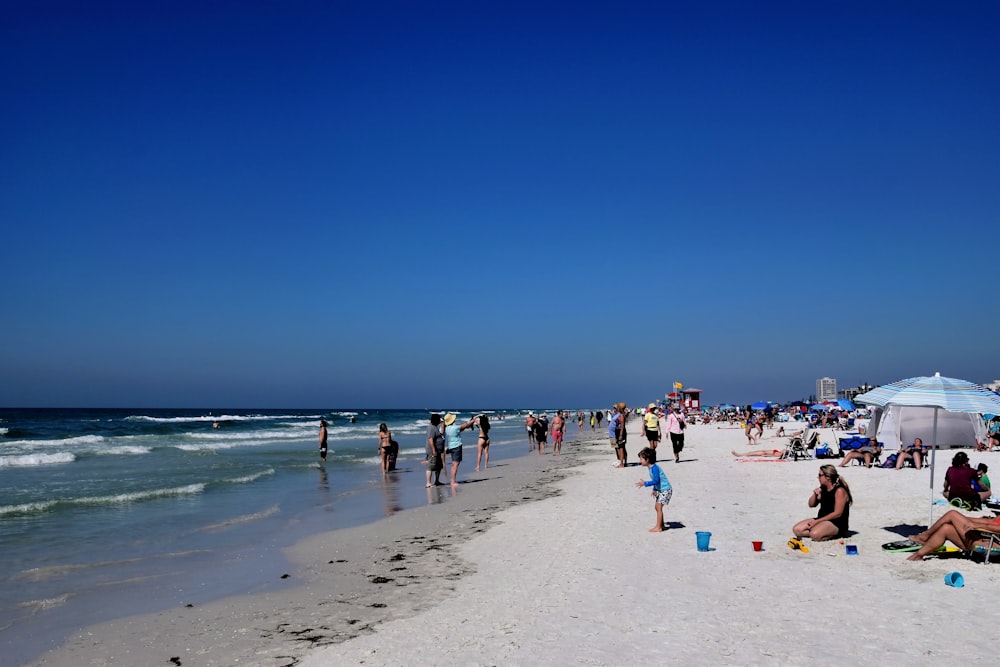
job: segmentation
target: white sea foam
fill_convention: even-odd
[[[218,523],[205,526],[199,529],[201,531],[213,531],[235,525],[247,523],[257,520],[266,518],[278,514],[279,510],[279,506],[275,505],[260,512],[234,517]]]
[[[100,455],[139,455],[151,453],[152,448],[139,446],[126,445],[122,446],[112,447],[95,451],[94,453]]]
[[[222,483],[239,484],[250,483],[264,477],[273,475],[276,471],[272,468],[248,475],[240,477],[223,480]]]
[[[317,414],[315,417],[298,415],[210,415],[179,417],[158,417],[139,415],[125,417],[125,421],[135,421],[157,423],[223,422],[248,421],[290,420],[313,419],[318,421],[321,417]]]
[[[18,607],[30,609],[34,612],[41,611],[64,605],[70,599],[71,595],[67,593],[53,598],[37,600],[26,601],[18,604]]]
[[[15,440],[4,444],[11,447],[31,447],[66,446],[99,444],[107,441],[104,436],[91,435],[60,439],[38,440]]]
[[[106,496],[85,497],[66,501],[75,504],[91,505],[98,504],[124,504],[154,498],[197,494],[203,492],[205,487],[205,483],[197,483],[179,487],[165,488]]]
[[[52,500],[14,505],[0,506],[0,516],[30,514],[43,512],[56,505],[58,501]]]
[[[31,454],[0,456],[0,468],[9,467],[26,467],[66,463],[74,462],[76,458],[74,454],[67,452],[61,452],[52,454],[41,454],[35,453]]]
[[[46,579],[67,575],[75,574],[81,571],[104,567],[116,567],[126,564],[140,561],[139,557],[83,564],[70,564],[31,568],[20,572],[11,577],[12,581],[23,580],[36,582]]]

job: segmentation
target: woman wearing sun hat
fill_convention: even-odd
[[[661,438],[659,424],[659,417],[657,413],[655,403],[650,403],[644,416],[644,434],[648,441],[650,449],[656,449]]]
[[[445,426],[445,431],[446,451],[450,456],[451,460],[450,475],[450,482],[452,487],[457,487],[457,472],[459,465],[462,460],[462,447],[461,432],[474,427],[474,420],[471,419],[467,422],[460,425],[456,423],[457,416],[452,413],[447,413],[443,419]]]

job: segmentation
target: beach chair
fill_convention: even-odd
[[[783,458],[790,458],[795,460],[812,458],[812,451],[819,442],[819,431],[812,431],[804,437],[802,436],[793,436],[786,448]]]
[[[970,558],[982,556],[984,565],[990,563],[991,559],[995,560],[1000,559],[1000,532],[993,531],[988,529],[977,528],[976,530],[988,540],[988,545],[985,547],[980,546],[974,547],[972,551],[968,554]]]

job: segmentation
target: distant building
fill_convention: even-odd
[[[830,401],[835,401],[837,398],[837,390],[836,379],[825,377],[816,380],[816,398],[817,402]]]
[[[842,389],[838,393],[838,397],[853,400],[857,395],[865,393],[875,388],[867,383],[860,385],[860,386]]]

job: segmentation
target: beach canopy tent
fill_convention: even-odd
[[[944,377],[937,373],[933,376],[909,378],[882,386],[860,395],[854,399],[860,403],[883,407],[897,406],[930,408],[932,412],[931,439],[924,444],[931,446],[929,522],[933,519],[934,482],[935,475],[936,453],[939,442],[939,429],[942,415],[946,413],[972,413],[980,419],[982,414],[1000,412],[1000,396],[979,385],[964,380]]]
[[[815,404],[810,407],[810,410],[815,411],[824,411],[824,412],[828,411],[832,408],[825,404]]]
[[[940,449],[959,447],[973,447],[984,438],[986,429],[982,417],[977,413],[955,413],[943,411],[938,412],[938,419],[936,440],[932,442],[935,409],[929,407],[891,405],[883,408],[876,407],[866,433],[871,437],[875,437],[886,449],[899,449],[903,444],[908,445],[919,436],[926,447],[934,446]]]

